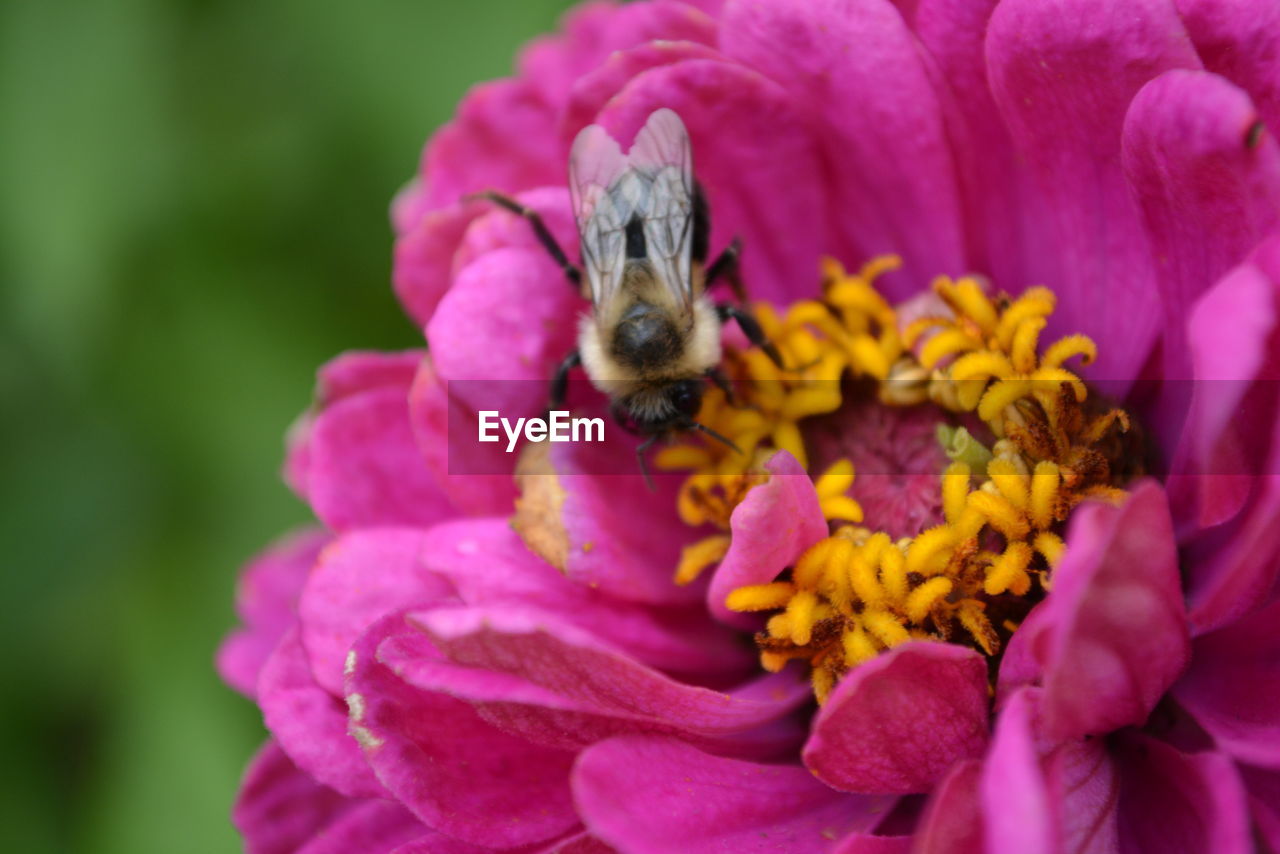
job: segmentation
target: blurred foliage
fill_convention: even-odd
[[[0,541],[4,548],[3,686],[4,762],[0,834],[8,851],[229,852],[240,848],[227,816],[240,772],[264,734],[256,708],[221,685],[210,663],[217,643],[232,623],[232,589],[239,564],[282,531],[305,522],[309,514],[278,481],[282,434],[309,401],[316,366],[342,349],[412,347],[422,339],[400,313],[389,291],[388,200],[414,170],[421,144],[473,82],[507,74],[520,42],[555,25],[564,0],[387,0],[358,4],[296,0],[82,0],[0,4],[0,400]]]

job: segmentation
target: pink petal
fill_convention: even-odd
[[[258,686],[259,704],[262,708],[265,724],[281,747],[298,767],[322,783],[349,797],[377,797],[386,795],[363,757],[357,744],[347,733],[347,713],[342,701],[319,686],[313,677],[296,629],[291,629],[263,667]]]
[[[955,763],[949,772],[935,788],[921,818],[910,849],[915,854],[981,854],[984,850],[984,828],[979,789],[982,767],[981,761],[971,759]]]
[[[1280,150],[1272,138],[1263,137],[1254,145],[1248,145],[1250,131],[1259,118],[1248,95],[1219,76],[1201,71],[1173,70],[1156,77],[1139,91],[1126,114],[1122,141],[1125,172],[1135,193],[1157,262],[1156,278],[1165,312],[1164,378],[1181,380],[1191,377],[1185,318],[1192,304],[1212,282],[1245,258],[1250,250],[1280,220]]]
[[[581,301],[545,251],[511,248],[489,251],[461,270],[426,328],[437,374],[449,382],[449,394],[475,411],[495,410],[507,418],[540,415],[545,407],[550,379],[556,366],[573,346]]]
[[[246,771],[232,811],[231,821],[245,838],[245,850],[250,854],[293,854],[325,827],[357,804],[321,785],[294,765],[274,741],[267,741],[254,757]]]
[[[387,387],[405,389],[411,384],[420,364],[427,355],[421,349],[399,352],[351,351],[340,355],[322,366],[317,372],[316,405],[322,409],[340,400],[364,392]]]
[[[335,696],[343,695],[343,669],[348,650],[365,629],[386,614],[412,606],[457,599],[449,582],[422,565],[424,533],[421,529],[397,528],[368,528],[343,535],[325,549],[310,576],[298,604],[301,637],[316,683]]]
[[[389,212],[391,223],[398,237],[411,230],[418,222],[428,209],[425,190],[420,179],[416,176],[406,182],[392,199]]]
[[[394,291],[410,318],[419,326],[426,326],[450,285],[455,266],[455,256],[459,245],[471,221],[485,210],[478,203],[453,205],[437,210],[424,211],[415,221],[412,227],[402,230],[395,244],[392,277]]]
[[[305,494],[317,516],[334,531],[368,525],[424,525],[456,514],[418,448],[409,421],[408,387],[387,386],[342,398],[316,416],[307,439],[309,460]]]
[[[723,57],[714,47],[699,42],[664,39],[640,44],[627,50],[615,52],[606,58],[603,63],[572,82],[570,96],[562,126],[574,134],[582,128],[595,122],[596,117],[616,94],[634,77],[648,70],[690,59],[718,59]]]
[[[635,733],[674,735],[719,753],[754,758],[775,757],[799,744],[798,724],[788,714],[809,699],[809,688],[796,672],[765,675],[729,694],[677,682],[637,662],[596,637],[532,609],[504,608],[438,608],[409,615],[410,622],[422,628],[446,657],[447,664],[425,659],[412,646],[392,661],[388,646],[381,653],[407,683],[424,689],[443,692],[472,701],[484,718],[502,729],[553,747],[576,749],[613,735]]]
[[[660,738],[631,736],[606,740],[584,750],[574,768],[573,779],[575,801],[586,825],[600,838],[626,852],[661,854],[678,850],[705,852],[827,852],[835,849],[835,840],[849,831],[870,829],[891,803],[890,799],[844,795],[825,788],[800,766],[764,765],[708,755],[682,742]]]
[[[410,646],[417,657],[427,660],[437,655],[426,636],[406,626],[401,616],[384,617],[357,641],[348,672],[347,691],[351,728],[383,785],[430,827],[469,843],[491,847],[509,847],[530,844],[560,836],[578,822],[570,801],[568,777],[572,753],[538,746],[507,734],[484,722],[468,704],[436,692],[419,690],[401,679],[383,662],[379,646],[394,642],[402,656]]]
[[[606,427],[606,443],[571,443],[551,445],[550,459],[563,499],[558,508],[565,541],[564,574],[576,583],[628,601],[689,606],[703,597],[701,586],[679,587],[672,580],[682,546],[694,539],[694,532],[681,522],[675,509],[680,477],[672,475],[656,475],[654,490],[648,489],[636,468],[635,456],[624,447],[634,440],[611,422]],[[615,474],[620,470],[636,473]]]
[[[780,450],[765,463],[771,479],[753,487],[731,516],[732,541],[728,552],[716,570],[707,593],[707,605],[713,616],[730,625],[747,631],[756,627],[759,618],[730,611],[725,605],[726,597],[739,586],[771,582],[809,547],[827,535],[829,531],[811,479],[791,454]]]
[[[776,83],[749,68],[717,60],[697,59],[654,68],[632,78],[598,117],[598,122],[623,143],[628,143],[650,114],[660,106],[675,109],[686,123],[692,143],[696,173],[706,193],[712,216],[711,247],[724,247],[735,235],[743,239],[742,271],[751,298],[782,302],[817,293],[819,256],[832,249],[828,234],[830,213],[825,204],[825,179],[811,125],[797,108],[793,97]]]
[[[987,742],[988,694],[985,658],[971,649],[940,643],[910,641],[856,667],[843,678],[815,718],[803,755],[806,766],[821,780],[839,790],[868,793],[905,794],[930,791],[957,761],[981,756]]]
[[[506,79],[476,85],[464,98],[455,117],[433,136],[424,154],[423,176],[429,206],[434,209],[451,205],[467,194],[491,188],[508,194],[538,186],[563,184],[567,152],[555,137],[555,110],[528,80]]]
[[[834,851],[834,854],[908,854],[917,849],[913,848],[913,837],[900,835],[890,836],[867,834],[854,832],[844,837]],[[966,849],[954,849],[959,852]]]
[[[224,640],[217,653],[216,664],[219,673],[227,684],[248,697],[254,697],[259,673],[263,664],[296,619],[295,603],[307,575],[329,537],[321,531],[306,531],[289,535],[267,549],[246,567],[236,585],[236,611],[244,627],[234,631]]]
[[[477,201],[476,206],[483,215],[474,220],[467,229],[454,257],[454,267],[459,271],[489,252],[511,248],[526,249],[549,257],[546,247],[540,243],[530,221],[485,201]],[[579,254],[577,229],[574,223],[568,189],[564,185],[535,189],[515,194],[514,199],[539,214],[544,224],[570,260],[576,262]],[[560,277],[562,289],[572,291],[577,290],[561,272]]]
[[[397,847],[389,854],[493,854],[494,849],[470,844],[441,833],[427,831],[424,835]],[[530,849],[526,847],[516,848],[521,854],[534,850],[558,854],[569,854],[570,849],[550,848]]]
[[[1104,733],[1127,725],[1141,725],[1159,699],[1188,662],[1189,643],[1171,521],[1163,490],[1150,481],[1138,484],[1122,508],[1089,504],[1078,509],[1068,532],[1066,556],[1055,571],[1053,590],[1044,604],[1047,636],[1042,649],[1045,730],[1056,739]]]
[[[1116,817],[1121,851],[1144,851],[1193,854],[1247,854],[1254,851],[1250,831],[1247,800],[1238,772],[1227,758],[1217,753],[1184,754],[1159,741],[1134,731],[1126,731],[1112,747],[1121,785]]]
[[[346,854],[357,851],[363,854],[380,854],[397,850],[404,843],[426,836],[442,837],[432,833],[401,805],[385,800],[368,800],[355,805],[326,826],[304,846],[297,849],[297,854]],[[441,854],[471,854],[480,854],[480,850],[460,845],[457,849],[440,847]]]
[[[1024,688],[1012,695],[996,722],[995,733],[981,774],[981,793],[989,850],[1018,852],[1026,854],[1050,854],[1056,850],[1054,843],[1054,819],[1034,737],[1033,720],[1038,703],[1033,690]]]
[[[1239,769],[1250,799],[1250,806],[1259,837],[1269,846],[1271,851],[1280,850],[1280,772],[1243,765]]]
[[[1052,638],[1055,615],[1052,608],[1043,601],[1033,607],[1010,638],[1000,662],[996,687],[995,709],[1000,711],[1017,690],[1025,686],[1038,684],[1042,675],[1042,662],[1048,659],[1048,651]]]
[[[986,46],[993,93],[1013,137],[1015,147],[1040,184],[1046,203],[1043,227],[1053,243],[1040,266],[1040,277],[1063,296],[1047,334],[1082,332],[1109,343],[1091,373],[1096,378],[1123,380],[1136,376],[1160,328],[1151,251],[1120,166],[1120,133],[1127,105],[1146,82],[1167,69],[1200,65],[1172,6],[1164,0],[1134,0],[1120,5],[1104,0],[1003,0],[991,17]]]
[[[478,416],[474,409],[450,397],[429,359],[421,365],[410,394],[410,416],[415,440],[427,466],[455,506],[466,513],[483,515],[512,512],[516,495],[515,484],[511,476],[515,462],[499,445],[476,443]],[[467,441],[450,441],[456,437],[467,437]]]
[[[340,400],[356,396],[363,392],[407,386],[414,376],[415,366],[425,358],[423,351],[408,351],[397,353],[354,351],[340,355],[318,369],[314,408],[299,417],[289,430],[284,475],[286,482],[303,500],[309,500],[308,492],[312,470],[312,451],[314,430],[320,411]]]
[[[1280,127],[1280,6],[1248,0],[1175,0],[1189,34],[1206,68],[1228,79],[1248,92],[1257,105],[1262,118],[1273,133]]]
[[[1043,254],[1039,208],[1044,204],[1029,182],[1029,177],[1014,153],[1012,140],[990,92],[984,46],[988,22],[998,0],[918,0],[911,15],[905,3],[899,4],[918,38],[937,64],[937,84],[950,143],[955,153],[956,173],[962,208],[961,223],[965,230],[966,249],[972,271],[986,273],[997,287],[1014,292],[1039,278],[1035,268]]]
[[[1228,273],[1197,301],[1188,324],[1195,380],[1190,405],[1167,485],[1184,535],[1222,523],[1239,512],[1254,484],[1254,476],[1262,474],[1276,418],[1276,401],[1271,387],[1279,376],[1280,334],[1276,334],[1280,311],[1280,287],[1252,264],[1243,264]],[[1205,579],[1192,577],[1190,587],[1201,587]]]
[[[424,540],[423,563],[427,568],[449,579],[467,605],[532,607],[589,632],[621,648],[641,662],[681,679],[712,679],[719,688],[755,673],[756,660],[737,634],[708,620],[701,604],[680,608],[669,606],[651,607],[617,599],[586,585],[575,583],[529,551],[504,518],[449,522],[430,529]]]
[[[654,2],[621,4],[607,3],[588,3],[580,5],[567,14],[563,34],[537,39],[522,51],[519,64],[521,74],[530,78],[549,99],[559,103],[571,90],[574,82],[618,53],[650,42],[690,42],[711,45],[716,43],[716,24],[704,2],[684,3],[660,0]],[[569,125],[566,144],[582,125]]]
[[[951,153],[943,127],[940,104],[918,46],[897,10],[887,0],[824,0],[805,4],[772,0],[729,5],[722,24],[721,43],[724,52],[778,82],[812,125],[825,128],[817,137],[826,169],[827,204],[834,237],[823,251],[840,254],[845,262],[859,262],[873,255],[895,251],[903,256],[906,276],[886,279],[890,297],[901,298],[941,273],[958,273],[967,268],[960,225],[960,201]],[[803,233],[816,232],[821,221],[814,212],[786,221],[792,235],[797,233],[796,223],[805,223]],[[805,273],[804,268],[792,268],[792,277]]]
[[[1119,854],[1117,807],[1119,782],[1114,762],[1108,754],[1106,743],[1100,739],[1065,742],[1046,759],[1045,769],[1050,801],[1055,807],[1060,850],[1074,854]]]
[[[1172,690],[1179,702],[1213,738],[1220,750],[1245,762],[1280,768],[1280,641],[1280,633],[1276,629],[1280,615],[1280,602],[1274,602],[1245,618],[1216,631],[1200,636],[1193,641],[1191,666]]]
[[[1197,633],[1221,627],[1257,606],[1269,596],[1280,573],[1280,528],[1274,523],[1280,512],[1280,475],[1267,474],[1254,479],[1250,507],[1244,518],[1227,532],[1208,538],[1201,549],[1197,543],[1190,577],[1195,586],[1190,590],[1191,621]],[[1280,421],[1267,463],[1270,472],[1280,471]]]

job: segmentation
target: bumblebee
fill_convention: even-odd
[[[728,279],[740,304],[744,299],[737,264],[741,244],[735,239],[713,263],[706,267],[710,221],[705,199],[693,176],[691,146],[685,126],[675,111],[663,108],[651,113],[628,153],[599,125],[586,126],[575,138],[569,160],[569,185],[580,241],[583,270],[573,266],[536,213],[492,191],[480,195],[529,220],[538,237],[581,294],[592,301],[592,311],[581,318],[577,346],[561,363],[551,383],[551,409],[563,408],[569,373],[580,364],[594,386],[610,397],[613,417],[626,429],[645,438],[635,452],[645,474],[644,454],[657,439],[691,430],[700,431],[733,448],[733,442],[695,421],[708,380],[731,392],[721,371],[721,325],[734,319],[750,340],[781,366],[779,355],[754,318],[736,303],[713,303],[706,289],[722,276]]]

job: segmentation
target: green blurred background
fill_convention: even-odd
[[[232,852],[241,847],[227,817],[239,774],[264,734],[256,708],[221,685],[211,669],[215,646],[231,624],[236,569],[256,550],[309,515],[278,480],[283,432],[308,402],[316,366],[342,349],[411,347],[421,340],[390,295],[388,201],[415,168],[421,144],[473,82],[507,74],[519,43],[554,26],[565,0],[385,0],[351,5],[311,0],[114,0],[9,0],[0,6],[0,539],[3,557],[2,661],[4,768],[0,805],[0,849],[17,852]]]

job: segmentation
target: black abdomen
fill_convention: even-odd
[[[646,303],[637,302],[623,314],[614,331],[611,350],[615,360],[635,370],[655,369],[679,358],[683,351],[683,341],[675,324],[669,315]]]

